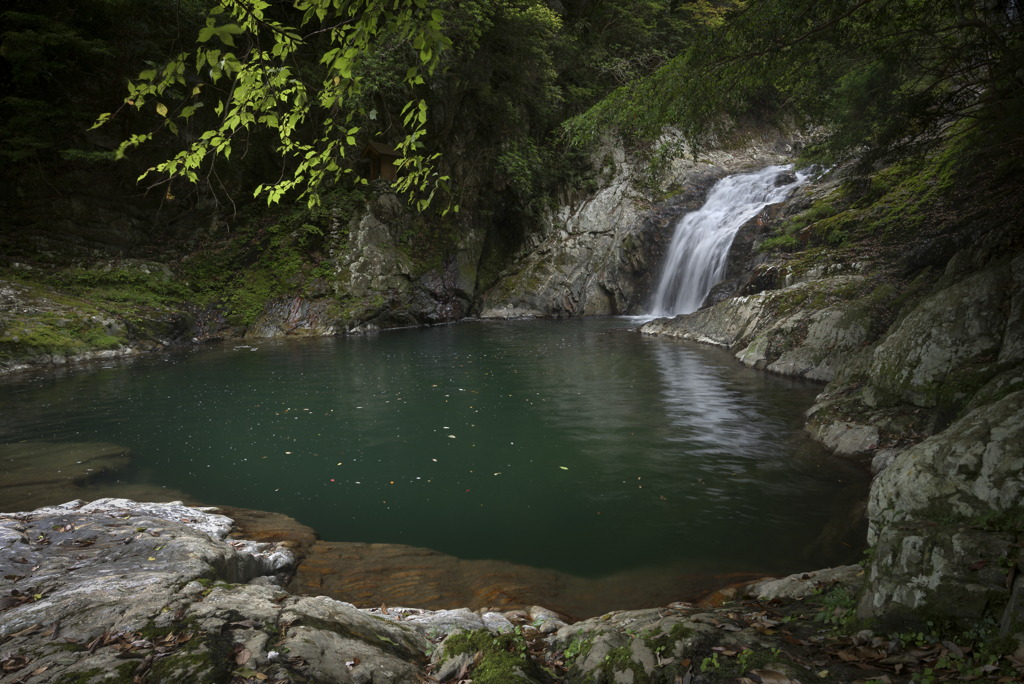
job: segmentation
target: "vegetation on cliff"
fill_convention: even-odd
[[[955,0],[938,4],[916,0],[884,0],[792,2],[780,0],[756,0],[727,15],[723,26],[696,34],[686,49],[651,75],[623,87],[584,114],[564,125],[573,142],[584,144],[614,128],[624,135],[651,140],[668,124],[679,128],[696,150],[720,132],[722,115],[788,116],[825,128],[825,134],[805,151],[806,159],[833,163],[856,155],[865,170],[877,162],[894,162],[932,149],[950,136],[970,139],[974,148],[961,147],[959,156],[988,155],[996,147],[1006,154],[1022,148],[1019,122],[1024,116],[1024,60],[1024,17],[1016,0]]]

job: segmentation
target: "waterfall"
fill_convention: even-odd
[[[770,166],[757,172],[726,177],[716,183],[702,208],[684,216],[677,224],[656,293],[650,304],[648,316],[667,317],[696,311],[712,287],[724,277],[727,255],[735,235],[741,226],[760,212],[765,206],[782,201],[791,191],[805,181],[810,173],[796,172],[796,181],[776,186],[781,174],[789,170],[791,166]]]

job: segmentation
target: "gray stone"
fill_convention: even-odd
[[[487,627],[484,620],[477,614],[465,608],[451,610],[427,611],[405,617],[403,622],[418,628],[423,633],[432,636],[446,636],[454,630],[459,629],[470,631]]]
[[[900,453],[873,483],[869,501],[869,542],[873,544],[880,530],[886,526],[903,521],[936,521],[952,517],[965,521],[984,515],[999,515],[1019,510],[1024,492],[1024,391],[1017,391],[994,403],[972,411],[945,430]]]
[[[835,421],[830,425],[819,428],[817,436],[819,440],[825,447],[842,456],[852,456],[866,453],[875,449],[879,442],[879,429],[873,425],[859,425],[846,422]]]
[[[472,654],[464,653],[444,661],[434,674],[434,678],[440,682],[448,681],[468,669],[473,660]]]
[[[485,627],[492,632],[511,632],[515,627],[503,614],[495,612],[486,612],[481,615]]]
[[[923,299],[875,348],[870,373],[871,385],[882,406],[903,402],[922,407],[939,406],[941,389],[948,376],[961,367],[970,367],[986,357],[996,357],[1001,351],[1007,318],[1000,309],[1004,296],[1011,283],[1012,271],[1010,265],[1003,265],[974,275]],[[950,398],[964,402],[970,398],[970,394]]]
[[[871,461],[871,470],[873,475],[877,476],[889,466],[902,451],[902,449],[893,448],[889,449],[882,449],[876,452]]]
[[[998,559],[1018,560],[1021,551],[1012,547],[1015,537],[1010,534],[973,530],[962,527],[908,522],[884,527],[878,537],[869,578],[869,586],[858,607],[858,617],[876,619],[883,630],[893,631],[923,628],[927,620],[952,619],[966,630],[983,619],[1000,620],[1009,599],[1006,578]]]
[[[326,598],[292,597],[276,586],[241,584],[281,569],[282,549],[261,543],[224,539],[232,522],[212,509],[198,510],[179,504],[142,504],[122,499],[108,499],[85,504],[81,501],[0,517],[0,571],[12,577],[13,594],[3,600],[0,638],[7,637],[4,653],[33,653],[33,668],[46,667],[48,676],[58,679],[95,671],[111,672],[138,664],[154,645],[137,636],[146,627],[189,636],[184,642],[163,647],[167,652],[154,662],[146,680],[155,684],[168,684],[185,681],[201,684],[224,681],[236,665],[265,674],[270,680],[291,679],[293,674],[327,683],[366,684],[372,681],[393,684],[418,682],[430,643],[413,627],[373,617],[349,604]],[[49,636],[54,632],[85,645],[106,634],[90,649],[70,654]],[[117,658],[118,634],[134,644],[139,659],[126,661]],[[41,598],[21,601],[18,595]]]
[[[851,593],[856,594],[864,580],[864,569],[858,565],[849,565],[803,573],[798,573],[779,579],[770,578],[753,583],[744,588],[744,593],[749,597],[764,600],[779,598],[796,599],[804,599],[836,584],[840,584],[851,588]]]
[[[798,308],[781,315],[776,312],[781,308],[792,308],[786,302],[811,299],[815,293],[827,293],[860,281],[862,276],[831,275],[829,269],[822,269],[819,281],[809,278],[780,290],[729,298],[711,307],[670,319],[656,319],[643,325],[640,331],[645,334],[669,336],[728,348],[736,352],[736,357],[747,366],[781,374],[827,381],[834,379],[841,368],[859,353],[867,340],[866,315],[859,304],[852,302],[816,310]]]

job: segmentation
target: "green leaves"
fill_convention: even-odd
[[[245,29],[236,24],[228,24],[219,26],[215,26],[215,20],[212,18],[208,18],[206,27],[200,30],[198,38],[198,42],[208,42],[214,35],[227,45],[234,47],[235,45],[233,36],[245,33]]]
[[[196,183],[201,165],[209,165],[215,155],[230,157],[232,139],[242,131],[260,127],[276,132],[278,153],[285,159],[289,173],[276,183],[259,185],[255,193],[273,204],[294,191],[311,206],[318,205],[321,187],[352,171],[345,162],[348,150],[359,142],[359,127],[344,126],[357,113],[343,107],[359,98],[363,62],[384,35],[418,50],[420,65],[407,70],[405,80],[411,98],[404,112],[408,133],[401,150],[399,187],[416,195],[418,206],[426,207],[440,184],[448,180],[432,171],[437,155],[426,157],[422,154],[427,118],[427,102],[412,96],[416,86],[424,84],[421,69],[431,74],[452,42],[441,32],[444,13],[424,0],[294,0],[293,7],[303,13],[298,28],[274,21],[265,0],[223,0],[222,5],[209,12],[194,52],[177,55],[162,67],[144,70],[130,87],[124,104],[141,108],[153,100],[161,127],[176,136],[178,129],[174,119],[190,120],[203,102],[195,100],[203,93],[202,84],[208,84],[222,94],[213,109],[220,118],[217,126],[193,138],[186,150],[146,171],[162,179],[185,178]],[[293,72],[294,58],[312,36],[330,41],[319,60],[327,72],[318,83],[307,73]],[[118,150],[119,156],[149,139],[153,134],[127,139]],[[214,37],[226,46],[239,49],[239,55],[207,47]],[[314,129],[303,124],[313,117],[321,123]],[[110,115],[96,122],[100,126]],[[376,119],[376,109],[368,115]]]

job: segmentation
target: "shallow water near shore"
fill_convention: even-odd
[[[811,442],[801,428],[801,414],[822,387],[745,369],[723,350],[636,334],[619,318],[566,321],[481,322],[349,337],[222,345],[196,353],[179,353],[62,377],[21,378],[0,384],[0,444],[44,442],[107,443],[129,448],[131,461],[92,485],[79,481],[82,499],[118,480],[149,490],[177,490],[197,501],[285,513],[316,529],[324,540],[403,544],[434,549],[463,559],[495,559],[592,578],[634,572],[665,574],[787,573],[859,560],[864,535],[853,511],[870,483],[863,469],[830,455]],[[42,472],[36,479],[22,477],[17,492],[6,475],[0,487],[0,510],[11,510],[10,502],[64,500]]]

